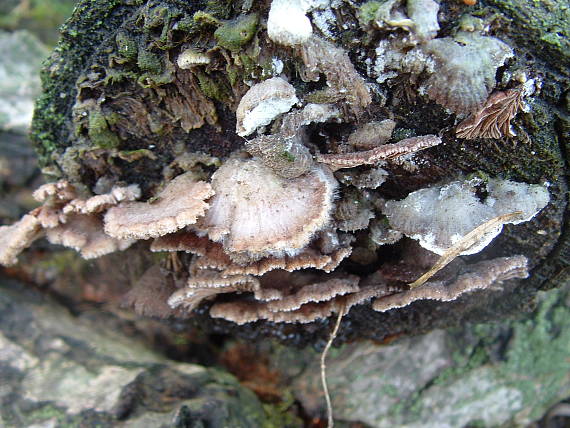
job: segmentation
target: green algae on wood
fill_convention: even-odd
[[[258,19],[257,13],[238,17],[234,20],[225,22],[214,32],[214,36],[219,45],[232,51],[238,51],[253,38],[257,29]]]
[[[484,2],[496,8],[510,18],[509,29],[510,36],[516,39],[518,43],[530,49],[532,54],[536,55],[549,62],[552,67],[567,75],[570,64],[570,59],[569,55],[570,49],[570,7],[566,4],[555,1],[515,0],[487,0]],[[536,49],[537,45],[541,48]]]

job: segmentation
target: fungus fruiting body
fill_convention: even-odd
[[[517,211],[521,212],[520,219],[508,221],[514,223],[529,220],[547,205],[549,198],[548,192],[543,186],[518,183],[505,180],[491,180],[485,184],[478,179],[457,181],[444,185],[418,190],[401,201],[386,201],[383,211],[393,228],[416,240],[425,248],[437,254],[443,254],[446,250],[479,225],[495,217]],[[477,253],[490,243],[492,239],[501,232],[503,223],[498,223],[494,229],[482,236],[477,244],[462,253],[464,255]],[[488,195],[483,202],[476,194],[478,186],[483,186]]]
[[[105,215],[105,230],[108,235],[121,239],[135,238],[142,239],[161,236],[175,231],[196,222],[197,218],[203,216],[208,207],[206,200],[213,195],[212,187],[207,183],[194,181],[190,174],[179,176],[170,182],[166,188],[157,196],[157,200],[152,203],[126,202],[110,209]]]
[[[318,167],[303,176],[288,180],[281,177],[258,161],[234,159],[225,164],[213,175],[213,187],[215,195],[211,202],[211,207],[199,227],[206,230],[212,240],[221,242],[229,253],[242,253],[253,259],[268,255],[295,254],[307,246],[312,236],[328,224],[333,204],[333,197],[336,181],[324,167]]]

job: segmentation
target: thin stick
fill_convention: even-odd
[[[322,385],[325,397],[327,409],[327,417],[328,421],[327,428],[334,428],[333,412],[331,400],[330,395],[328,389],[326,378],[326,364],[325,362],[326,356],[338,332],[345,309],[344,304],[340,309],[338,315],[334,328],[329,338],[321,355],[320,365],[321,373],[321,377]]]

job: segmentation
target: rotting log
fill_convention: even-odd
[[[93,189],[101,177],[141,185],[144,199],[151,199],[164,180],[164,168],[182,153],[202,152],[223,159],[243,146],[243,139],[236,134],[235,110],[249,83],[284,72],[306,100],[316,103],[336,103],[344,110],[355,102],[344,95],[327,93],[322,81],[303,81],[303,54],[269,40],[266,29],[269,6],[268,2],[191,2],[171,0],[129,1],[83,0],[62,30],[62,38],[42,72],[44,91],[37,104],[32,134],[45,174],[72,180]],[[346,4],[330,9],[336,20],[313,30],[336,48],[344,49],[359,75],[372,87],[372,103],[361,111],[342,111],[350,119],[340,123],[312,124],[307,130],[313,146],[324,151],[345,140],[358,124],[390,117],[397,121],[396,134],[399,140],[412,135],[440,135],[444,143],[416,155],[417,170],[405,163],[388,165],[389,177],[379,192],[383,198],[400,199],[410,192],[455,177],[469,175],[497,177],[528,183],[549,182],[550,204],[530,222],[508,227],[472,262],[518,254],[528,257],[532,275],[524,281],[505,281],[503,291],[471,294],[451,303],[418,302],[402,309],[381,313],[373,312],[367,304],[357,306],[346,316],[338,336],[339,341],[420,333],[466,320],[477,321],[497,319],[532,309],[536,291],[555,288],[568,281],[570,260],[568,212],[568,49],[568,33],[557,32],[560,42],[548,37],[546,56],[540,21],[522,22],[522,5],[495,0],[469,8],[457,1],[441,4],[439,38],[452,36],[464,16],[471,15],[489,25],[491,35],[509,43],[515,55],[497,74],[498,87],[512,85],[512,76],[522,74],[541,82],[543,88],[528,99],[529,110],[519,113],[513,123],[518,135],[512,138],[467,140],[455,138],[455,116],[424,96],[418,95],[418,76],[403,72],[378,86],[367,68],[376,60],[375,48],[386,29],[368,31],[366,16],[374,2],[359,6]],[[327,319],[304,325],[261,322],[240,326],[209,318],[207,305],[200,307],[194,321],[215,332],[231,332],[250,339],[271,335],[297,345],[306,345],[324,337],[331,326]],[[190,70],[179,68],[176,59],[185,48],[208,52],[211,63]],[[352,259],[341,265],[339,272],[365,276],[376,267]],[[378,250],[376,256],[390,261],[402,256],[398,245]],[[520,37],[527,25],[533,26],[527,40]],[[285,67],[278,71],[273,58],[282,58]],[[539,6],[524,3],[528,11]],[[322,72],[329,79],[334,70]],[[565,29],[563,16],[557,25]]]

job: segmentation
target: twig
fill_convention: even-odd
[[[467,234],[451,247],[442,255],[431,269],[409,285],[410,289],[416,288],[422,285],[438,272],[446,266],[463,252],[479,242],[484,235],[498,226],[515,219],[519,217],[523,214],[521,211],[514,212],[497,216],[480,225]]]
[[[341,322],[343,316],[345,311],[345,307],[343,304],[339,311],[337,319],[334,327],[322,353],[320,361],[321,377],[322,385],[325,397],[327,409],[327,419],[328,421],[327,428],[334,428],[333,412],[331,400],[330,395],[328,389],[326,378],[326,364],[325,362],[327,354],[338,332]]]

